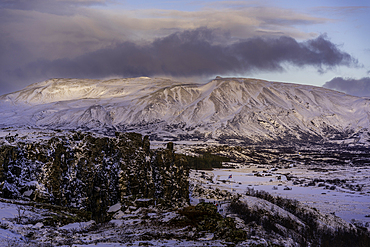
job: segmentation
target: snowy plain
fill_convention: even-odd
[[[273,171],[257,166],[248,166],[237,169],[216,169],[212,171],[204,171],[212,177],[212,182],[208,180],[204,182],[206,186],[223,190],[227,190],[233,193],[245,194],[248,189],[262,190],[274,195],[297,200],[311,207],[315,207],[320,211],[327,214],[334,214],[349,222],[353,220],[370,223],[370,167],[365,169],[357,168],[348,168],[334,172],[317,172],[303,167],[299,168],[280,169]],[[346,177],[350,176],[355,183],[361,183],[365,185],[360,192],[338,187],[330,189],[333,185],[327,184],[321,187],[315,186],[308,186],[309,181],[315,178],[324,178],[328,179]],[[288,181],[284,174],[288,173],[302,180],[307,179],[307,182],[303,184],[293,184],[293,181]],[[191,176],[196,176],[197,171],[192,171]],[[361,173],[357,173],[360,169]]]

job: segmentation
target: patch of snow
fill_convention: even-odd
[[[91,220],[87,222],[80,222],[68,224],[59,228],[59,229],[66,230],[70,230],[75,229],[80,230],[88,228],[95,224],[95,221],[93,220]]]
[[[164,222],[168,222],[178,216],[179,214],[175,212],[169,212],[164,214],[164,218],[161,220]]]
[[[115,212],[116,212],[121,209],[121,205],[122,207],[121,203],[117,203],[109,207],[108,212],[107,210],[108,213]]]
[[[114,219],[115,220],[111,220],[110,223],[114,224],[116,227],[120,227],[124,225],[125,223],[125,221],[124,220]]]
[[[120,210],[116,212],[113,217],[116,219],[119,219],[125,216],[127,214],[124,213]]]

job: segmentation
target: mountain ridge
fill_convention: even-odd
[[[368,143],[370,119],[370,100],[319,87],[246,78],[217,78],[205,84],[185,83],[162,78],[135,78],[100,80],[78,79],[54,79],[34,84],[14,93],[0,96],[0,126],[23,125],[49,128],[86,129],[98,131],[102,129],[125,131],[134,131],[151,136],[151,139],[164,140],[214,140],[222,143],[231,139],[242,143],[277,142],[305,142],[321,143],[329,141],[348,143]]]

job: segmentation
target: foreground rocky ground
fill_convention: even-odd
[[[57,212],[53,210],[21,205],[25,202],[2,202],[0,212],[2,217],[1,221],[0,240],[1,246],[88,246],[106,246],[110,244],[114,246],[171,246],[175,245],[196,246],[205,244],[213,246],[225,246],[235,241],[234,237],[239,235],[239,240],[245,239],[245,232],[236,229],[232,219],[224,218],[218,214],[216,206],[209,204],[201,204],[195,207],[186,207],[179,210],[167,210],[152,206],[136,207],[132,206],[126,209],[118,203],[108,210],[112,220],[98,224],[94,221],[83,222],[79,221],[64,225],[59,219],[65,216],[66,212]],[[199,221],[207,221],[208,225],[204,225]],[[213,225],[220,226],[213,229]],[[71,217],[77,216],[71,213]]]
[[[303,246],[370,246],[369,227],[364,220],[346,221],[334,214],[313,206],[302,200],[294,200],[290,195],[300,190],[307,190],[306,199],[319,191],[312,200],[318,201],[318,194],[329,198],[328,193],[355,196],[368,202],[369,194],[368,157],[366,148],[342,150],[334,147],[324,150],[309,148],[302,149],[284,148],[267,149],[259,147],[207,146],[200,145],[183,147],[169,143],[156,150],[150,148],[148,139],[136,134],[118,134],[114,137],[102,137],[78,132],[66,133],[60,132],[51,138],[49,133],[45,136],[25,140],[9,135],[1,139],[0,158],[1,163],[0,246]],[[221,161],[227,168],[211,170],[213,166],[219,167]]]
[[[107,221],[103,223],[98,223],[92,220],[88,221],[76,212],[67,208],[58,207],[47,204],[32,203],[25,201],[8,200],[2,199],[0,206],[0,243],[4,246],[307,246],[329,246],[333,243],[338,246],[367,246],[369,239],[369,232],[360,225],[349,223],[332,214],[324,214],[295,200],[271,196],[270,194],[256,191],[249,191],[249,195],[242,195],[230,190],[221,190],[208,184],[210,172],[191,171],[190,188],[192,205],[181,207],[168,208],[156,206],[154,201],[139,199],[129,206],[118,203],[108,208],[106,215]]]

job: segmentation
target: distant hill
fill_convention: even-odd
[[[369,144],[369,126],[370,100],[319,87],[242,78],[217,78],[205,84],[192,84],[161,78],[136,78],[101,80],[79,79],[53,79],[31,85],[20,91],[0,96],[0,127],[38,127],[54,129],[76,129],[110,133],[117,131],[134,131],[149,136],[153,140],[215,141],[222,143],[254,144],[261,143],[279,143],[283,144],[296,143],[346,143]]]

